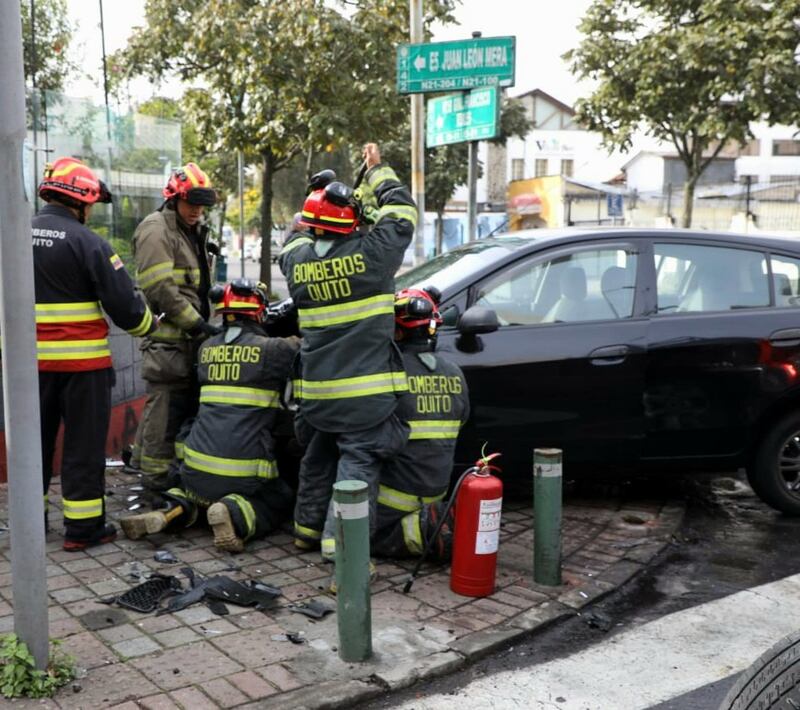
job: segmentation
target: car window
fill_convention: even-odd
[[[772,275],[775,293],[775,306],[780,307],[800,307],[800,259],[779,255],[771,255]]]
[[[634,252],[619,246],[610,246],[606,248],[584,249],[547,258],[539,257],[514,265],[482,286],[478,294],[476,304],[495,310],[501,325],[531,325],[543,323],[589,321],[632,317],[633,309],[637,257]]]
[[[687,244],[663,244],[655,243],[654,255],[657,278],[657,313],[720,311],[769,306],[769,289],[766,260],[762,252],[711,246]]]

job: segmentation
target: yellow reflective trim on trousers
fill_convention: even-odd
[[[312,529],[301,525],[295,521],[294,524],[294,531],[299,535],[315,540],[319,540],[322,536],[322,532],[317,530]]]
[[[65,340],[43,341],[37,341],[37,359],[45,361],[58,360],[73,360],[98,358],[111,356],[108,340],[104,338],[95,340],[77,340],[71,341]]]
[[[408,205],[398,205],[390,204],[384,206],[379,209],[376,221],[377,222],[384,218],[404,219],[412,223],[415,227],[418,219],[418,211],[416,207]]]
[[[197,470],[216,475],[232,477],[253,477],[269,479],[276,478],[278,474],[276,465],[274,461],[265,459],[236,459],[212,456],[184,446],[184,460],[186,465]]]
[[[461,424],[460,420],[409,420],[408,423],[411,430],[409,440],[432,439],[457,439]]]
[[[378,315],[392,315],[394,311],[394,294],[380,294],[380,295],[323,307],[304,309],[298,309],[299,324],[301,328],[317,328],[354,322]]]
[[[394,170],[389,166],[383,166],[370,174],[367,179],[367,184],[374,190],[382,183],[388,180],[393,180],[397,181],[397,176]]]
[[[379,503],[395,510],[406,512],[411,512],[419,510],[423,504],[433,503],[443,499],[446,492],[433,496],[420,496],[411,494],[380,484],[377,501]]]
[[[81,520],[102,516],[103,512],[103,498],[95,499],[80,501],[74,501],[66,499],[62,499],[64,519]]]
[[[401,523],[404,541],[408,552],[414,555],[421,555],[424,549],[424,545],[420,526],[419,513],[415,512],[403,517]]]
[[[143,473],[150,475],[160,475],[166,473],[172,460],[171,458],[163,458],[141,455],[140,458],[140,466]]]
[[[79,322],[97,320],[103,318],[100,302],[84,302],[49,304],[35,304],[35,319],[37,324],[67,322]]]
[[[253,406],[267,408],[280,408],[280,395],[277,391],[260,388],[214,385],[204,385],[200,392],[200,403],[211,404],[227,404]]]
[[[245,520],[245,524],[247,529],[245,539],[249,539],[255,534],[256,524],[256,518],[254,509],[251,503],[246,499],[240,495],[236,494],[225,495],[223,500],[230,500],[234,502],[240,510]]]
[[[174,446],[175,448],[175,457],[181,460],[184,458],[184,446],[183,442],[178,442],[176,441]]]
[[[156,264],[142,271],[137,271],[137,283],[143,289],[148,288],[165,279],[173,277],[174,261],[164,261]]]
[[[127,330],[128,333],[135,337],[139,337],[145,335],[149,330],[153,321],[152,312],[147,308],[140,324],[134,328]]]
[[[313,239],[306,237],[300,237],[293,240],[288,244],[283,247],[280,252],[280,256],[290,252],[296,248],[305,245],[314,243]]]
[[[324,558],[332,558],[335,554],[335,538],[326,538],[321,540],[321,553]]]
[[[158,329],[148,336],[154,340],[161,341],[168,341],[172,342],[177,341],[182,341],[188,337],[186,331],[168,322],[162,321],[159,325]]]
[[[309,400],[324,400],[361,397],[377,394],[407,391],[408,387],[405,372],[388,372],[349,378],[343,378],[336,380],[323,380],[319,381],[295,380],[296,385],[295,392],[299,398]]]

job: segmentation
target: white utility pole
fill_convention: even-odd
[[[31,231],[31,203],[26,195],[23,174],[23,148],[26,135],[24,78],[20,6],[19,0],[0,0],[0,158],[0,255],[0,341],[2,345],[2,365],[6,447],[9,481],[9,512],[11,535],[11,566],[15,633],[27,644],[39,669],[46,669],[49,649],[44,514],[35,317],[35,304]]]
[[[424,245],[425,183],[424,177],[425,163],[425,135],[424,94],[411,94],[411,132],[412,194],[418,208],[418,218],[414,246],[414,256],[415,264],[421,263],[425,260]],[[410,44],[418,44],[423,42],[423,0],[410,0]]]

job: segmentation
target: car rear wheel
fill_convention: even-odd
[[[754,458],[747,471],[749,481],[757,495],[769,505],[782,512],[792,515],[800,515],[800,411],[782,418],[765,433]]]

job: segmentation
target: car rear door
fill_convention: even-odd
[[[495,309],[501,324],[497,332],[479,337],[477,349],[453,331],[441,332],[439,349],[460,364],[468,377],[472,407],[470,423],[460,438],[459,462],[476,458],[483,444],[504,454],[505,465],[523,475],[530,471],[533,447],[562,447],[567,464],[603,461],[611,463],[634,463],[640,452],[643,435],[642,400],[647,319],[641,315],[643,301],[639,290],[641,262],[637,240],[599,241],[541,251],[507,265],[470,288],[469,304]]]
[[[745,448],[763,396],[766,349],[771,333],[781,327],[775,320],[775,309],[770,307],[769,267],[766,252],[748,245],[664,239],[653,243],[651,255],[644,260],[656,284],[655,303],[649,329],[644,405],[646,428],[645,459],[664,459],[716,457],[721,460],[736,456]],[[785,328],[791,326],[791,318],[786,318]]]

